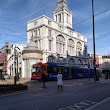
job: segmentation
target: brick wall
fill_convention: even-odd
[[[3,71],[7,71],[7,54],[5,53],[0,53],[0,64],[4,63],[3,64],[2,72]]]

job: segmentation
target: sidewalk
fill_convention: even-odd
[[[29,80],[31,79],[21,78],[20,81],[17,82],[17,84],[26,84],[27,85],[29,90],[36,89],[42,87],[42,82],[34,80],[34,81]],[[94,80],[94,78],[90,78],[90,80],[89,82],[89,78],[84,78],[86,79],[78,79],[64,80],[64,85],[73,85],[82,84],[91,83],[95,83]],[[12,79],[8,79],[5,81],[1,81],[0,79],[0,85],[3,84],[14,84],[14,78],[10,78]],[[50,85],[56,86],[57,85],[57,81],[50,81],[46,82],[47,87],[48,86],[52,86]],[[104,77],[100,77],[99,79],[100,80],[96,82],[104,82],[109,81],[109,79],[105,79]]]

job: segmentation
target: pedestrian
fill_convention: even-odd
[[[46,76],[46,72],[45,70],[42,74],[42,76],[43,88],[47,87],[45,86]]]
[[[60,72],[58,72],[57,79],[58,91],[61,91],[59,90],[63,91],[63,86],[62,73]]]

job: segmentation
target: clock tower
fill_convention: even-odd
[[[67,4],[67,0],[58,0],[58,2],[57,9],[53,12],[54,18],[54,19],[56,22],[61,24],[67,27],[67,26],[71,28],[72,28],[72,12],[68,9]]]

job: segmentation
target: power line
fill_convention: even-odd
[[[28,17],[41,10],[44,9],[54,3],[53,1],[52,3],[51,3],[48,5],[42,8],[37,10],[32,13],[21,18],[16,21],[18,21],[24,18]],[[92,18],[93,17],[89,17],[77,23],[73,24],[73,26],[77,25],[88,20]],[[11,32],[15,32],[17,34],[22,35],[23,35],[23,33],[19,33],[16,31],[12,30],[8,28],[0,27],[0,28],[11,31]],[[108,10],[105,10],[95,15],[96,16],[97,16],[106,12],[110,10],[110,9],[106,9]],[[18,35],[16,35],[16,36],[17,36]]]
[[[25,16],[15,21],[16,22],[27,17],[31,16],[41,10],[44,9],[49,6],[56,2],[56,1],[52,2],[50,4],[43,7],[33,12],[32,13]]]
[[[73,26],[77,25],[86,21],[92,18],[92,17],[93,16],[89,17],[77,23],[73,24]],[[97,16],[104,13],[108,11],[110,11],[110,9],[106,9],[108,10],[105,10],[99,13],[94,15],[95,16]]]
[[[4,27],[0,27],[2,29],[4,29],[15,33],[21,35],[23,35],[23,33],[18,33],[17,31],[9,29],[9,28]]]

